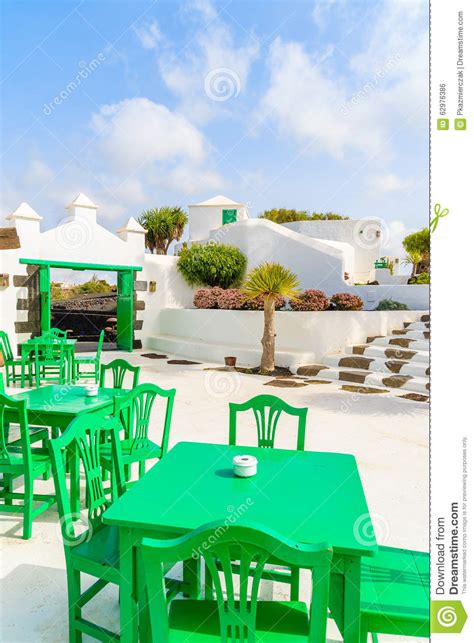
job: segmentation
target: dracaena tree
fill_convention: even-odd
[[[160,208],[153,208],[145,211],[138,217],[138,221],[146,231],[145,240],[146,247],[153,253],[165,255],[173,241],[179,241],[182,235],[188,220],[186,213],[179,207],[164,206]]]
[[[296,300],[300,295],[299,282],[295,274],[288,269],[277,263],[264,263],[251,270],[241,288],[245,296],[249,301],[263,295],[264,301],[264,330],[262,340],[262,355],[260,369],[261,374],[271,374],[275,369],[275,340],[276,336],[275,323],[275,303],[278,297],[284,297]]]

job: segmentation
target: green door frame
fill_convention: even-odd
[[[71,262],[20,258],[19,264],[35,265],[39,267],[40,313],[40,327],[42,332],[47,332],[51,326],[51,313],[50,280],[51,268],[79,270],[112,271],[117,272],[117,349],[128,351],[133,351],[134,281],[134,273],[142,270],[142,266],[130,266]]]

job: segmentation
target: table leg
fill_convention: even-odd
[[[361,562],[359,557],[347,557],[345,561],[344,574],[344,595],[343,599],[344,611],[344,630],[343,635],[344,643],[360,643],[361,622],[360,609]]]
[[[138,620],[135,585],[136,563],[136,552],[132,536],[132,532],[126,528],[120,528],[120,582],[119,586],[120,606],[120,639],[121,643],[137,643],[138,639]]]
[[[185,585],[185,590],[183,593],[186,598],[197,599],[201,599],[201,558],[199,557],[196,559],[192,559],[183,562],[183,581]]]

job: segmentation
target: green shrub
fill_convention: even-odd
[[[177,265],[179,271],[187,283],[191,286],[203,286],[227,288],[238,287],[242,282],[245,273],[247,261],[246,256],[236,247],[223,244],[209,243],[204,245],[195,244],[183,249],[180,253]]]
[[[407,305],[397,301],[390,299],[382,299],[379,303],[375,310],[381,311],[388,310],[407,310],[409,309]]]
[[[430,284],[430,273],[426,272],[422,272],[417,276],[409,280],[409,284]]]
[[[346,220],[349,218],[332,212],[320,213],[315,212],[311,214],[307,211],[303,211],[292,209],[278,208],[274,208],[270,210],[266,210],[258,216],[276,223],[281,224],[298,221],[323,220]]]

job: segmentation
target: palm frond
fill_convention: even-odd
[[[241,289],[247,299],[253,299],[262,295],[265,297],[272,296],[280,296],[294,299],[298,298],[300,291],[300,284],[296,275],[288,269],[277,263],[266,262],[253,269],[248,275]]]

